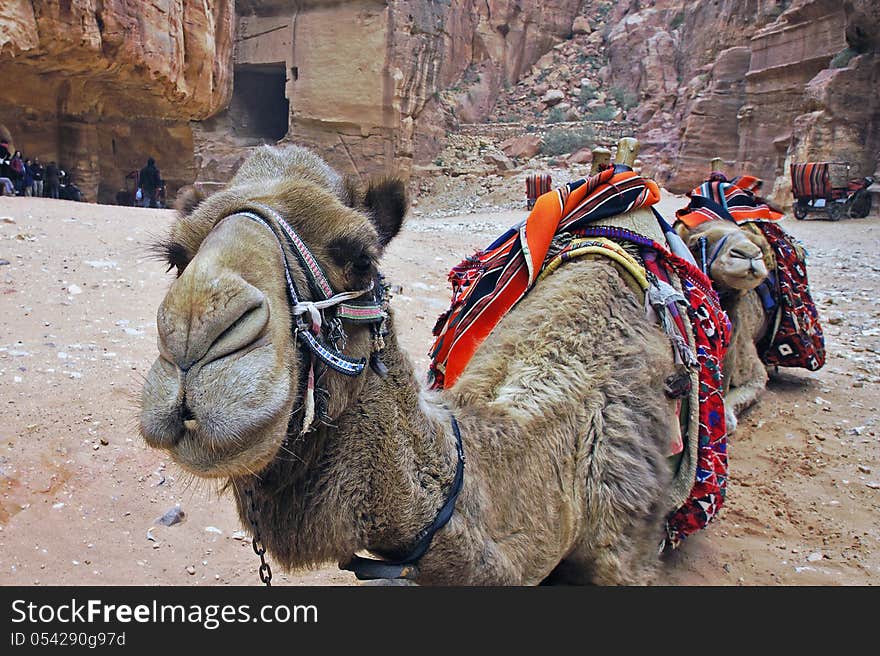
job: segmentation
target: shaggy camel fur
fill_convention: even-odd
[[[730,344],[723,365],[726,415],[728,433],[734,433],[740,413],[754,404],[765,389],[768,378],[767,371],[758,354],[756,344],[768,329],[762,303],[757,293],[752,291],[764,281],[775,266],[775,259],[769,243],[759,231],[727,221],[706,221],[690,229],[679,221],[674,226],[699,263],[703,252],[699,238],[706,238],[705,252],[710,255],[714,253],[720,241],[726,238],[707,273],[710,277],[733,327]]]
[[[662,383],[675,370],[670,343],[609,263],[585,260],[572,261],[541,284],[507,315],[480,348],[455,386],[441,393],[427,392],[395,337],[393,315],[382,358],[389,372],[384,378],[368,368],[356,378],[328,373],[329,421],[300,437],[303,357],[292,336],[279,247],[269,230],[252,221],[232,215],[255,201],[273,207],[291,223],[325,269],[336,291],[363,289],[374,275],[383,248],[401,227],[406,207],[402,183],[387,180],[359,195],[308,150],[263,148],[246,161],[226,189],[196,204],[174,226],[164,251],[180,273],[158,310],[159,355],[144,385],[140,429],[149,445],[167,450],[186,471],[227,481],[247,526],[247,487],[253,490],[262,538],[272,557],[288,569],[346,560],[362,549],[390,558],[404,555],[447,499],[457,462],[451,415],[459,420],[466,460],[463,487],[452,516],[419,563],[418,584],[536,584],[548,579],[578,583],[627,584],[648,582],[657,567],[665,517],[673,509],[667,455],[676,420]],[[346,355],[369,357],[369,328],[347,324]],[[298,289],[307,290],[302,270],[293,267]]]

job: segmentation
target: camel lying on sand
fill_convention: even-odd
[[[537,584],[545,580],[625,585],[649,582],[658,565],[665,518],[681,501],[674,499],[668,449],[677,421],[663,383],[676,370],[669,341],[609,262],[581,259],[567,264],[525,296],[484,341],[455,385],[441,393],[427,391],[397,341],[393,310],[380,332],[373,323],[345,322],[344,335],[331,333],[339,325],[308,300],[316,283],[309,256],[322,267],[333,294],[352,291],[343,302],[382,301],[377,265],[384,248],[400,230],[407,206],[402,182],[385,179],[360,192],[306,149],[265,147],[249,157],[225,189],[184,209],[163,249],[177,275],[158,311],[159,354],[143,387],[140,431],[149,445],[166,450],[187,472],[227,482],[243,519],[282,567],[297,568],[347,560],[364,549],[392,560],[409,552],[462,481],[451,517],[419,560],[415,580],[422,584]],[[319,346],[333,343],[345,356],[318,371],[309,367]],[[297,255],[282,236],[281,216],[299,237],[308,256]],[[311,330],[323,314],[322,342]],[[290,300],[286,275],[300,298]],[[456,426],[461,437],[464,460],[459,458]]]
[[[775,267],[775,259],[769,243],[759,232],[726,220],[712,220],[689,229],[683,222],[676,222],[675,228],[699,263],[705,255],[706,272],[710,277],[733,327],[731,341],[723,364],[725,400],[728,433],[735,431],[740,413],[754,404],[766,387],[768,374],[755,346],[770,328],[761,300],[755,290]]]

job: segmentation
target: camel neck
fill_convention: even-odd
[[[382,357],[389,372],[383,379],[376,376],[365,387],[354,407],[345,420],[340,419],[340,431],[351,451],[373,465],[361,477],[363,486],[372,491],[372,498],[368,503],[372,517],[361,526],[365,542],[363,547],[392,559],[406,555],[423,529],[432,523],[444,503],[451,488],[458,460],[455,437],[452,431],[451,413],[441,405],[437,397],[426,393],[416,378],[411,363],[394,339],[390,339]]]
[[[291,568],[345,560],[359,550],[369,550],[391,559],[406,556],[422,531],[434,521],[452,486],[458,459],[449,411],[420,387],[409,360],[390,334],[382,357],[388,371],[384,378],[367,369],[363,388],[351,405],[335,420],[336,427],[324,426],[297,439],[289,440],[272,465],[260,474],[260,480],[250,481],[258,510],[260,534],[272,557]],[[236,485],[236,494],[241,519],[247,526],[245,499]]]

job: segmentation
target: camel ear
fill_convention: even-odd
[[[402,180],[395,178],[386,178],[370,183],[364,196],[363,204],[366,209],[378,232],[381,247],[386,246],[398,233],[401,227],[408,208],[408,201],[405,186]]]
[[[208,194],[194,186],[190,186],[179,191],[174,206],[180,216],[185,217],[191,214],[197,208],[200,203],[208,197]]]
[[[357,177],[353,175],[345,175],[342,180],[342,187],[340,193],[340,199],[346,207],[356,208],[361,196],[361,188]]]

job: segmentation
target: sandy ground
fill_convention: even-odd
[[[220,498],[209,484],[188,479],[160,453],[148,449],[136,433],[136,406],[141,382],[156,353],[155,311],[172,277],[145,253],[151,238],[162,234],[172,219],[172,212],[21,198],[0,198],[0,224],[0,281],[0,584],[81,585],[258,584],[257,561],[228,498]],[[658,583],[673,585],[853,585],[880,584],[880,441],[877,415],[880,374],[880,269],[876,255],[880,241],[880,218],[839,222],[785,220],[784,227],[803,240],[811,253],[810,280],[824,320],[829,358],[822,371],[785,370],[743,419],[731,445],[731,480],[726,507],[709,529],[692,537],[668,559]],[[431,219],[425,203],[387,253],[384,268],[392,283],[402,286],[393,301],[402,325],[401,338],[420,371],[426,368],[431,324],[448,303],[448,268],[526,215],[520,210]],[[353,584],[355,578],[330,566],[314,572],[275,575],[275,584]],[[187,520],[172,527],[154,526],[154,520],[179,503]],[[662,210],[672,212],[682,201],[666,197]]]

